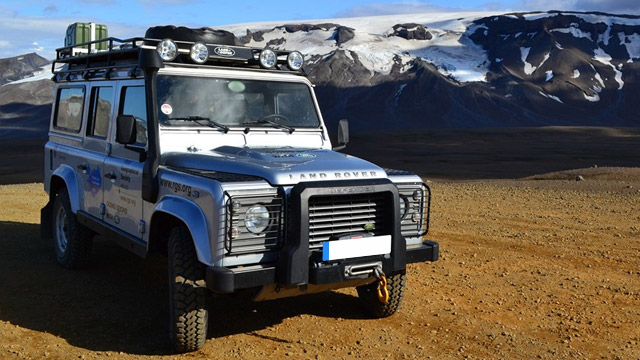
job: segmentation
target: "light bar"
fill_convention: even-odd
[[[287,64],[290,70],[297,71],[301,69],[303,65],[304,61],[303,55],[300,52],[296,51],[292,51],[287,57]]]
[[[190,55],[191,59],[195,62],[199,64],[203,64],[204,63],[208,60],[209,56],[209,51],[207,46],[202,43],[195,43],[191,48]]]
[[[266,69],[270,69],[274,68],[277,62],[277,58],[275,52],[269,49],[265,49],[261,51],[259,58],[259,62],[262,67]]]
[[[177,57],[178,53],[178,48],[175,42],[170,39],[165,39],[157,44],[156,48],[161,58],[165,61],[173,61]]]

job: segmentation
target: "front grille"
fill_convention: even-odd
[[[389,234],[391,224],[387,224],[385,220],[390,217],[384,215],[388,209],[392,209],[392,204],[386,204],[385,197],[382,193],[360,194],[332,196],[312,196],[309,201],[309,245],[311,249],[321,248],[323,241],[334,240],[349,234],[366,233],[365,224],[368,228],[375,227],[370,231],[375,235]]]

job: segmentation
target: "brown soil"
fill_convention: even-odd
[[[365,316],[352,289],[254,304],[243,297],[213,299],[208,339],[203,350],[186,355],[172,355],[167,339],[167,292],[165,259],[159,255],[143,261],[106,240],[95,240],[92,267],[81,271],[67,271],[54,264],[52,244],[39,239],[38,210],[47,201],[41,184],[0,186],[0,359],[50,359],[247,358],[331,359],[336,358],[394,359],[409,358],[518,358],[605,358],[640,359],[640,169],[602,168],[535,176],[529,179],[453,182],[433,181],[432,238],[440,242],[442,256],[437,263],[408,266],[408,289],[402,310],[388,319],[372,320]],[[576,174],[584,177],[585,181],[575,181]]]

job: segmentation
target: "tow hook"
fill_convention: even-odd
[[[386,277],[384,273],[381,269],[377,268],[375,270],[375,274],[378,280],[378,284],[377,295],[379,301],[383,304],[387,304],[389,300],[389,293],[387,287],[387,281]]]

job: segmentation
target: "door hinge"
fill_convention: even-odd
[[[140,220],[138,229],[139,233],[144,234],[146,231],[146,225],[145,221],[141,220]]]

